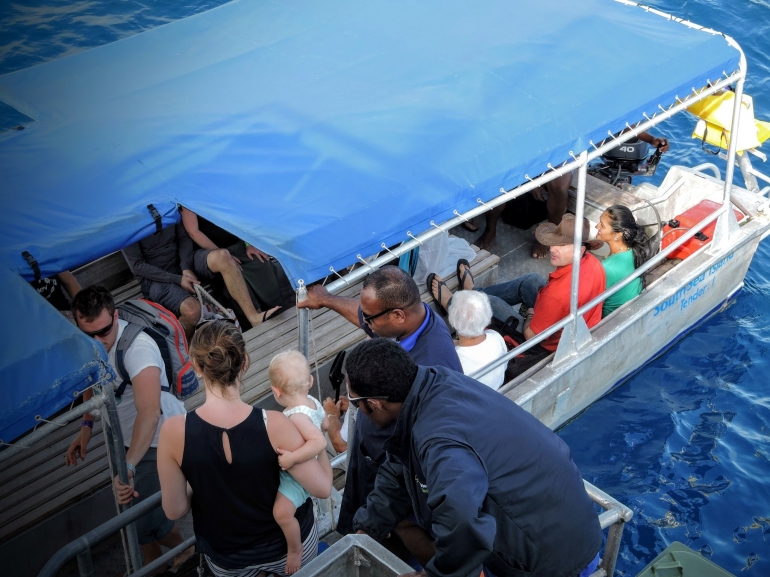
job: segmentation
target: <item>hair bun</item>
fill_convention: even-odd
[[[190,359],[194,361],[208,382],[223,387],[236,385],[241,372],[248,367],[248,358],[243,337],[239,330],[231,323],[224,321],[213,321],[201,326],[193,337],[190,346]]]

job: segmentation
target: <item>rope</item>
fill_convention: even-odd
[[[197,324],[204,321],[205,309],[204,299],[208,301],[224,318],[229,319],[233,318],[230,311],[222,305],[207,291],[199,284],[193,284],[196,294],[196,295],[201,307],[201,317]]]

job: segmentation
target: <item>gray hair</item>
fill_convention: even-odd
[[[459,335],[468,338],[480,336],[490,324],[492,317],[492,311],[489,299],[485,293],[473,290],[463,290],[454,294],[448,310],[448,319]]]

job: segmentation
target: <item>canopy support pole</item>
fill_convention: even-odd
[[[310,361],[309,350],[310,315],[310,310],[306,308],[298,308],[298,350]],[[307,290],[302,279],[298,281],[299,288],[296,290],[297,296],[297,302],[301,302],[307,299]]]
[[[711,246],[710,254],[714,254],[726,248],[731,237],[739,228],[734,212],[731,207],[731,196],[733,179],[734,175],[738,140],[737,135],[739,125],[746,71],[747,66],[745,56],[739,46],[735,43],[734,47],[740,51],[740,62],[739,67],[740,75],[736,83],[731,128],[731,137],[728,146],[726,171],[725,172],[723,203],[728,209],[717,221]]]
[[[585,194],[587,177],[587,150],[580,154],[578,161],[579,165],[575,218],[574,243],[573,247],[570,304],[570,314],[571,322],[564,327],[552,364],[556,366],[574,355],[592,340],[590,332],[582,316],[578,314],[578,307],[580,264],[582,254],[583,240],[582,236]]]

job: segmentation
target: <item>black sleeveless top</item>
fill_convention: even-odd
[[[226,569],[239,569],[251,565],[276,561],[282,558],[287,552],[285,539],[272,514],[278,488],[280,468],[277,457],[270,442],[261,410],[255,408],[244,421],[229,429],[214,426],[201,419],[194,410],[186,414],[185,443],[181,468],[192,489],[192,512],[198,551],[209,556],[216,565]],[[312,528],[314,520],[310,498],[297,511],[303,542]],[[224,452],[222,437],[222,431],[227,431],[233,463],[228,463]]]

